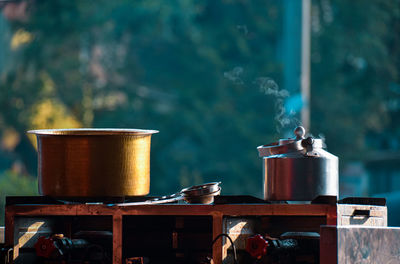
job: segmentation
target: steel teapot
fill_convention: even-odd
[[[259,156],[263,158],[264,194],[264,199],[272,201],[310,201],[319,196],[338,196],[338,157],[335,156],[324,150],[325,145],[323,139],[309,137],[305,138],[305,129],[300,126],[294,130],[295,138],[283,139],[271,144],[263,145],[258,147]]]

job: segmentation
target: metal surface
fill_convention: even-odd
[[[303,129],[296,128],[295,133],[296,137],[293,139],[287,139],[271,144],[258,147],[259,154],[263,159],[264,191],[264,200],[271,200],[310,201],[321,195],[325,195],[338,196],[338,158],[323,149],[324,144],[323,140],[310,137],[304,138],[305,133]]]
[[[384,206],[353,204],[337,204],[337,225],[355,225],[370,226],[374,226],[387,227],[387,208],[388,207]]]
[[[353,263],[400,263],[400,254],[399,250],[400,246],[400,228],[382,228],[377,227],[373,228],[359,227],[337,227],[338,249],[338,264]]]
[[[57,129],[53,130],[33,130],[28,132],[36,135],[38,142],[38,174],[39,194],[57,197],[84,196],[128,196],[145,195],[149,194],[150,176],[150,149],[151,135],[158,132],[154,130],[122,129]]]
[[[339,264],[358,263],[362,264],[377,263],[400,263],[400,254],[399,250],[400,246],[400,228],[392,227],[376,227],[352,226],[323,226],[321,229],[321,234],[320,247],[321,251],[320,256],[320,263],[333,264]]]
[[[122,206],[148,205],[153,204],[159,204],[175,202],[182,200],[184,200],[189,203],[209,204],[213,202],[215,196],[220,195],[221,187],[219,186],[221,182],[214,182],[198,185],[197,185],[182,189],[181,191],[174,194],[157,198],[150,199],[145,201],[136,202],[120,203],[115,205]]]

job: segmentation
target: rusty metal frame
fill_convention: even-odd
[[[223,225],[223,217],[228,216],[319,216],[326,217],[326,225],[336,225],[337,219],[337,210],[336,205],[322,204],[235,204],[213,205],[191,205],[175,204],[153,205],[146,205],[126,207],[116,206],[110,206],[99,204],[48,205],[38,205],[12,205],[6,206],[5,241],[6,246],[14,247],[14,221],[15,217],[44,216],[112,216],[113,246],[113,264],[122,263],[122,242],[123,216],[136,215],[155,215],[159,216],[163,215],[184,216],[211,216],[213,221],[212,226],[213,239],[222,233]],[[213,246],[213,264],[222,264],[222,240],[216,242]]]

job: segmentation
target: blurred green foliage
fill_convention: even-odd
[[[398,151],[400,146],[399,114],[400,106],[400,34],[400,1],[389,1],[385,0],[371,1],[346,1],[342,0],[330,1],[314,1],[312,48],[311,60],[312,64],[312,131],[324,133],[330,150],[341,158],[344,164],[349,160],[362,160],[366,161],[372,158],[373,152],[382,151]]]
[[[0,130],[3,142],[10,142],[0,153],[1,169],[8,169],[14,161],[21,161],[27,170],[22,173],[36,175],[36,156],[32,141],[27,138],[24,132],[31,128],[93,127],[147,128],[161,130],[153,139],[151,166],[151,191],[152,195],[172,193],[185,186],[211,181],[222,181],[223,194],[249,194],[261,196],[262,190],[262,166],[256,150],[257,146],[275,141],[283,135],[277,131],[275,100],[261,91],[256,78],[269,77],[282,86],[282,33],[283,1],[264,0],[244,1],[225,0],[221,1],[157,0],[132,1],[128,0],[110,1],[102,0],[94,1],[60,0],[56,1],[32,1],[27,5],[25,17],[9,19],[7,63],[0,69]],[[326,138],[329,151],[340,157],[342,165],[352,160],[368,160],[373,150],[398,150],[400,131],[399,121],[400,101],[400,0],[355,1],[335,0],[313,0],[312,5],[312,44],[311,59],[312,67],[311,130],[314,135],[323,134]]]
[[[27,22],[13,22],[13,32],[22,29],[32,35],[30,42],[20,44],[13,52],[15,66],[3,73],[0,87],[2,91],[3,123],[21,133],[30,128],[69,127],[65,122],[70,115],[84,127],[124,127],[157,129],[161,132],[153,137],[151,193],[160,194],[174,192],[184,186],[210,181],[223,181],[226,193],[261,193],[261,170],[260,161],[257,157],[256,146],[271,141],[275,132],[273,99],[263,95],[253,81],[259,76],[268,76],[279,79],[282,67],[277,60],[276,52],[279,41],[281,5],[274,1],[256,1],[249,3],[230,1],[215,2],[177,1],[165,3],[161,1],[37,1],[28,8],[30,16]],[[33,151],[31,145],[27,142],[20,142],[22,152],[18,152],[23,160],[33,159],[26,154]],[[237,65],[246,70],[228,79],[223,74],[233,75],[232,71]],[[68,110],[63,115],[57,114],[57,105],[61,105]],[[33,165],[27,169],[32,173],[36,170]],[[220,15],[226,12],[230,14],[224,18]]]
[[[10,171],[5,171],[0,174],[0,212],[4,212],[5,199],[6,196],[21,195],[21,194],[29,196],[30,195],[38,195],[37,186],[37,179],[31,176],[21,175],[17,173]],[[0,214],[0,223],[3,224],[4,222],[4,213]]]

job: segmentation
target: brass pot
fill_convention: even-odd
[[[123,129],[51,129],[49,130],[32,130],[27,132],[37,136],[38,148],[38,185],[40,194],[58,197],[118,196],[140,196],[149,194],[150,178],[150,149],[151,135],[159,132],[155,130]]]

